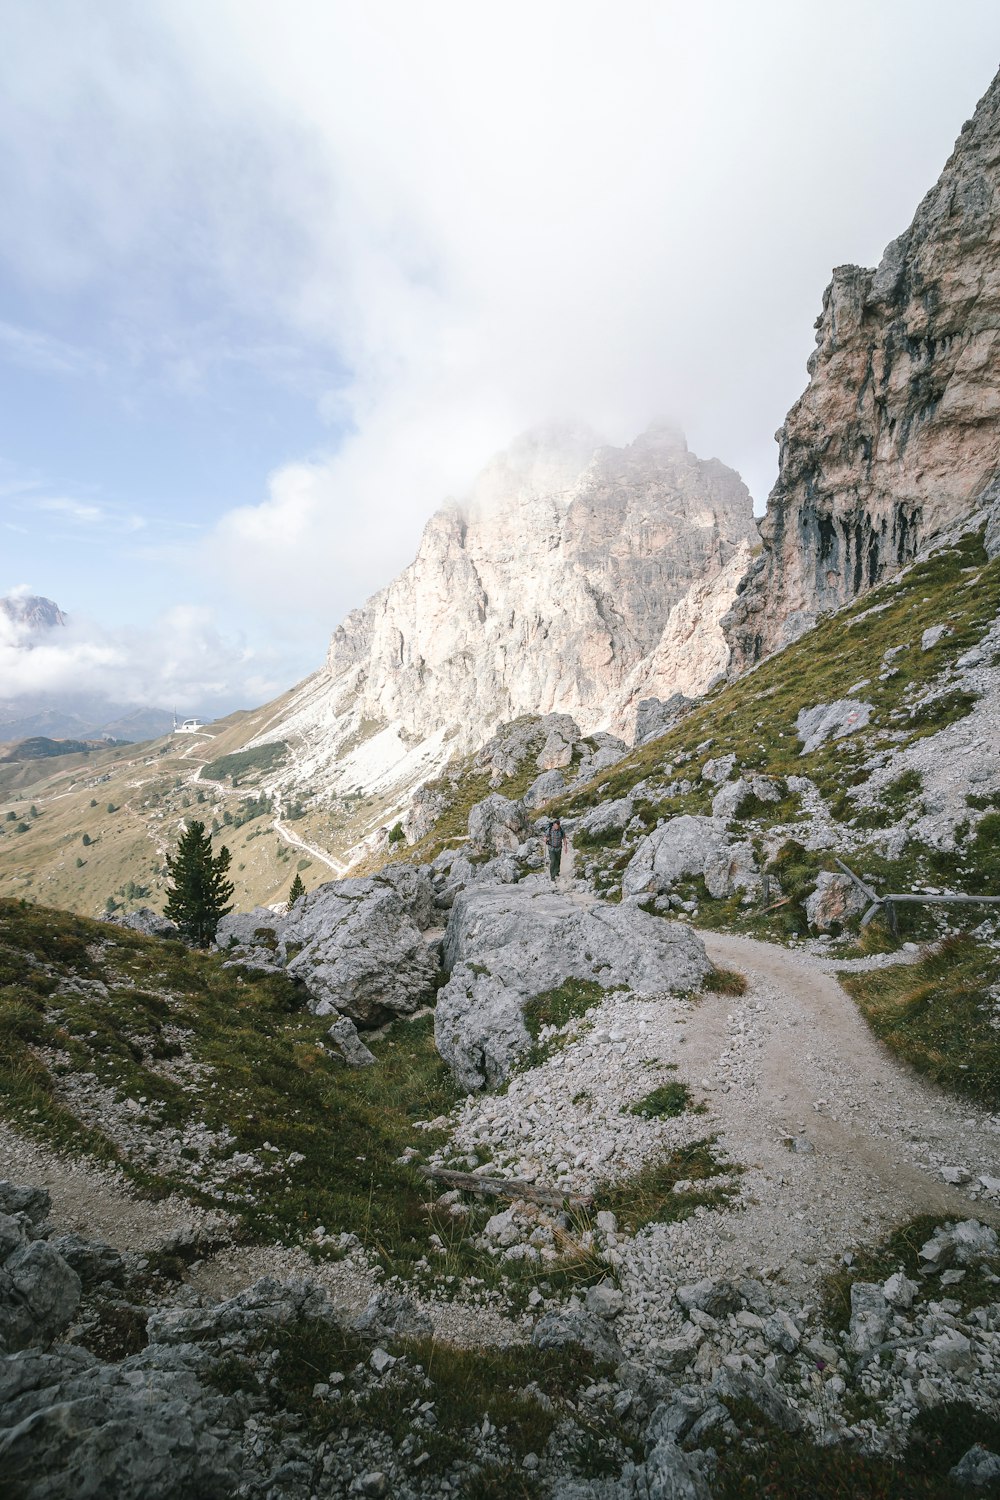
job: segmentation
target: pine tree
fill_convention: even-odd
[[[195,946],[207,947],[213,939],[219,920],[233,909],[228,903],[234,892],[234,886],[226,877],[231,857],[228,848],[222,847],[217,855],[213,855],[211,839],[201,821],[192,821],[179,840],[176,854],[166,856],[167,872],[171,882],[165,907],[165,915],[176,923],[182,935]]]
[[[300,874],[296,873],[291,887],[289,892],[288,901],[289,906],[293,905],[298,898],[305,894],[305,888],[302,880]]]

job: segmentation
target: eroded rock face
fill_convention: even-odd
[[[427,525],[414,563],[335,631],[327,660],[331,683],[349,684],[356,710],[371,720],[398,722],[409,735],[425,738],[444,725],[455,726],[454,749],[472,749],[495,724],[528,713],[572,715],[584,731],[614,726],[608,704],[618,703],[618,718],[633,718],[640,698],[701,690],[726,663],[729,648],[717,629],[709,650],[706,619],[727,609],[756,533],[750,497],[739,476],[716,460],[702,461],[689,452],[679,432],[658,426],[623,449],[602,446],[592,433],[557,429],[528,435],[488,465],[465,501],[440,510]],[[556,732],[539,760],[540,771],[568,765],[569,747]],[[685,612],[685,602],[694,588],[708,593]]]
[[[780,469],[761,528],[764,547],[724,626],[738,670],[794,639],[813,624],[820,612],[838,607],[907,564],[922,546],[982,503],[997,472],[1000,431],[1000,85],[997,79],[963,130],[938,182],[921,202],[910,228],[889,245],[876,271],[850,265],[835,268],[817,324],[816,348],[809,361],[810,382],[779,433]]]
[[[543,886],[473,886],[456,896],[445,941],[445,967],[451,978],[439,994],[435,1017],[435,1044],[462,1087],[471,1090],[501,1083],[532,1043],[521,1014],[527,1000],[572,978],[593,980],[608,989],[620,985],[644,995],[695,988],[709,969],[702,941],[691,929],[649,916],[631,905],[580,904]]]

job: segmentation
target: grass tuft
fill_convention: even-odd
[[[858,1004],[874,1032],[900,1056],[944,1087],[973,1098],[991,1110],[1000,1106],[1000,1028],[996,1025],[1000,1001],[996,993],[997,969],[995,949],[968,936],[948,938],[914,965],[897,966],[862,974],[844,975],[841,981]]]

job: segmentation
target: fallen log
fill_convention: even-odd
[[[591,1195],[567,1194],[555,1188],[541,1187],[524,1179],[513,1178],[509,1179],[428,1166],[422,1168],[423,1175],[432,1180],[442,1182],[449,1187],[485,1195],[527,1200],[547,1206],[561,1208],[588,1209],[594,1204]]]

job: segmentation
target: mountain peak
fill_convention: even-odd
[[[14,625],[29,631],[44,630],[67,625],[67,617],[55,602],[45,597],[20,592],[0,598],[0,612]]]

